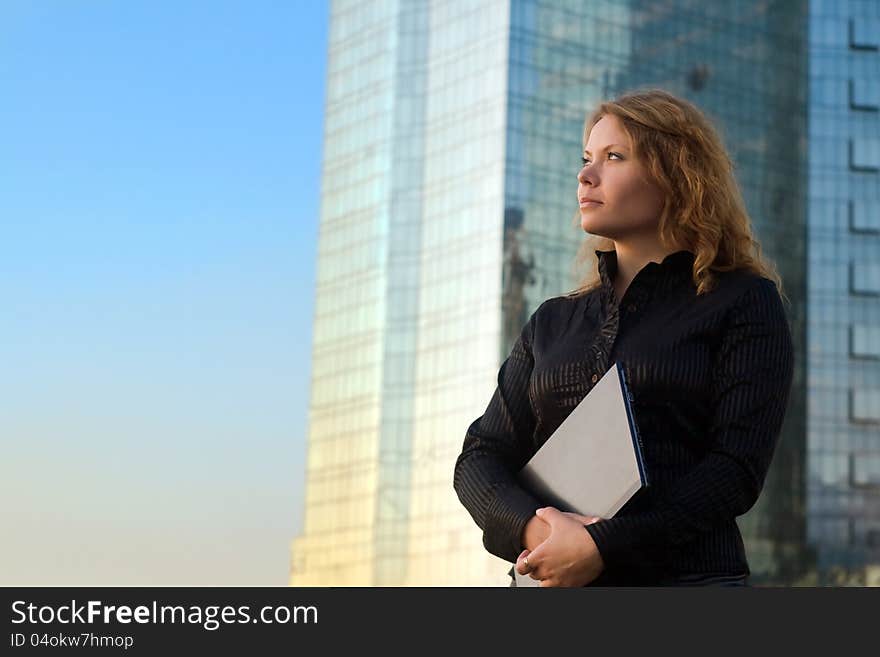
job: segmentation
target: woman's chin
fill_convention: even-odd
[[[595,235],[602,235],[602,230],[601,226],[597,224],[597,222],[586,216],[582,215],[580,224],[583,230],[588,233]]]

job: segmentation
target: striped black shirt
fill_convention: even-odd
[[[753,507],[762,488],[780,432],[792,382],[794,357],[790,330],[781,299],[773,281],[745,270],[718,273],[715,289],[698,297],[692,276],[694,254],[681,250],[641,268],[618,303],[612,284],[617,265],[615,251],[596,251],[601,285],[584,295],[549,298],[532,314],[498,373],[498,384],[484,414],[469,425],[454,471],[454,490],[483,533],[483,544],[489,552],[513,563],[523,548],[521,540],[525,524],[544,503],[518,485],[515,475],[615,361],[625,370],[649,483],[613,517],[587,526],[607,567],[591,585],[642,585],[750,575],[741,535],[735,519]]]

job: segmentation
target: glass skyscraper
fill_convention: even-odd
[[[483,550],[481,532],[453,493],[452,470],[468,425],[485,410],[495,386],[498,369],[531,312],[545,299],[572,290],[578,281],[572,263],[584,235],[577,221],[576,191],[585,116],[601,100],[635,88],[660,87],[695,102],[717,123],[731,153],[758,238],[783,277],[796,352],[796,368],[789,410],[762,497],[740,521],[755,583],[811,583],[819,566],[853,559],[852,543],[822,551],[842,534],[835,521],[846,520],[846,540],[878,540],[867,507],[849,508],[877,499],[878,362],[877,244],[877,124],[876,27],[833,10],[848,30],[826,55],[832,93],[856,94],[858,108],[835,100],[821,134],[807,118],[819,49],[808,1],[741,0],[735,3],[629,0],[333,0],[331,8],[319,246],[303,535],[293,540],[290,583],[296,585],[507,585],[509,565]],[[813,282],[816,247],[842,249],[853,256],[844,282],[826,268],[821,295]],[[838,490],[814,486],[816,454],[843,468],[852,502],[841,508]],[[816,353],[844,333],[859,350],[824,355]],[[819,508],[826,512],[821,530],[807,514]],[[858,60],[864,74],[850,81],[851,62]],[[859,12],[876,14],[876,3],[859,3]],[[827,309],[832,316],[817,319],[812,303]],[[816,414],[829,397],[836,406]]]
[[[809,268],[808,433],[809,473],[808,484],[809,542],[816,547],[818,583],[828,585],[854,584],[880,586],[880,113],[880,2],[812,0],[810,15],[809,147]]]

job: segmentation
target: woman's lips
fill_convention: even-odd
[[[580,201],[580,207],[596,207],[602,205],[602,202],[590,200],[582,199]]]

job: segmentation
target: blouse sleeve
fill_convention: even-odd
[[[722,523],[745,513],[754,505],[762,489],[782,426],[792,382],[794,354],[789,326],[775,284],[767,278],[760,278],[740,298],[730,312],[728,325],[715,361],[712,396],[714,412],[711,428],[711,447],[703,460],[666,492],[650,510],[630,515],[621,515],[586,526],[607,566],[631,564],[641,550],[661,548],[684,543]]]
[[[456,461],[454,472],[454,489],[459,499],[483,532],[483,544],[487,551],[510,562],[515,562],[522,549],[521,536],[527,522],[543,504],[518,484],[515,475],[534,453],[532,438],[536,423],[528,396],[529,379],[534,365],[531,348],[536,312],[522,330],[509,355],[502,364],[497,376],[497,385],[484,414],[471,423],[466,432],[462,451]]]

